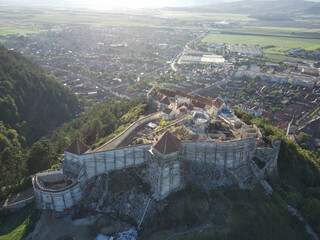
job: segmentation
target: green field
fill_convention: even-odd
[[[16,212],[12,213],[10,213],[10,215],[6,217],[1,216],[0,221],[0,240],[18,240],[22,239],[27,236],[30,232],[32,232],[34,228],[36,223],[40,216],[40,212],[39,211],[35,209],[34,205],[30,205]]]
[[[284,54],[284,51],[293,48],[301,48],[307,50],[314,50],[320,47],[320,39],[293,38],[285,37],[255,36],[240,35],[224,34],[210,34],[202,40],[203,42],[212,43],[240,44],[254,45],[258,45],[262,47],[270,46],[271,47],[263,50],[267,58],[268,57],[277,60],[283,60],[287,58]]]
[[[244,27],[229,30],[228,28],[228,31],[232,32],[245,33],[262,34],[273,35],[292,36],[301,36],[311,34],[317,34],[320,38],[320,29],[318,28],[296,28],[276,27],[260,27],[250,26],[246,26]]]

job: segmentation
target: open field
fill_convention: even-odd
[[[277,51],[284,51],[293,48],[297,48],[299,47],[308,50],[314,50],[320,47],[320,39],[298,39],[286,37],[273,37],[251,36],[243,35],[221,34],[211,34],[202,40],[203,42],[212,43],[221,43],[221,42],[229,44],[242,44],[253,45],[257,44],[261,47],[274,46],[273,49]]]
[[[307,50],[314,50],[320,47],[320,39],[295,38],[285,37],[257,36],[238,35],[226,34],[211,34],[202,40],[203,42],[212,43],[240,44],[254,45],[258,45],[261,47],[269,47],[263,50],[263,51],[267,57],[272,58],[278,60],[283,60],[287,58],[284,54],[284,51],[293,48],[301,48]]]
[[[273,35],[294,36],[315,36],[319,35],[320,38],[320,29],[318,28],[295,28],[275,27],[260,27],[250,26],[246,26],[244,27],[233,29],[228,29],[228,31],[238,33],[243,33],[260,34]]]

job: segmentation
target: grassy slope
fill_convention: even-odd
[[[183,214],[185,219],[187,213],[194,226],[199,226],[213,223],[213,226],[205,229],[186,233],[172,238],[184,240],[199,239],[270,239],[274,240],[281,239],[301,239],[305,240],[312,239],[305,231],[304,225],[295,218],[291,217],[289,213],[284,208],[284,203],[280,197],[276,194],[272,195],[271,199],[262,193],[257,191],[249,191],[237,189],[229,190],[221,190],[215,191],[208,197],[197,190],[192,190],[188,189],[172,196],[172,200],[167,208],[155,218],[145,222],[142,231],[146,234],[143,239],[149,239],[156,240],[165,239],[175,233],[189,231],[183,227],[188,224],[180,220]],[[200,211],[193,207],[199,204],[207,206],[204,210]],[[149,235],[146,233],[151,231],[157,227],[162,230]],[[186,211],[189,206],[191,210],[190,212]],[[185,194],[189,198],[184,198]]]
[[[0,225],[0,240],[19,240],[25,237],[31,232],[32,232],[34,228],[36,223],[40,216],[40,212],[34,208],[34,205],[30,205],[16,212],[10,214]]]

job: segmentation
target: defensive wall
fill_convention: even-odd
[[[112,139],[108,141],[108,142],[97,148],[93,151],[97,152],[101,151],[114,149],[121,145],[127,138],[130,134],[134,132],[137,128],[144,124],[157,120],[162,119],[163,113],[161,112],[156,112],[156,113],[148,115],[148,116],[142,118],[131,124],[128,128]]]
[[[257,147],[256,138],[246,138],[248,139],[224,141],[204,141],[192,142],[186,141],[181,143],[181,151],[178,160],[162,167],[160,172],[155,170],[158,168],[153,168],[150,179],[152,183],[155,199],[162,199],[171,193],[180,189],[190,182],[198,185],[202,185],[209,189],[233,184],[237,179],[233,173],[244,172],[239,175],[244,175],[241,181],[242,186],[250,169],[254,169],[256,177],[263,177],[265,172],[270,172],[277,168],[277,160],[280,144],[274,144],[270,147]],[[116,149],[94,152],[90,152],[78,155],[67,153],[62,168],[59,172],[39,173],[33,179],[34,191],[39,209],[51,209],[57,211],[62,211],[73,206],[81,200],[83,187],[87,179],[116,170],[119,170],[141,165],[150,159],[150,154],[151,144],[142,144],[133,146],[117,148]],[[64,188],[54,189],[48,189],[38,181],[42,176],[46,176],[48,181],[50,174],[63,174],[76,180]],[[260,171],[254,163],[254,157],[265,163],[264,171]],[[160,179],[159,182],[152,180],[152,175],[154,179]],[[203,178],[195,175],[204,175]],[[73,178],[77,173],[79,177]]]
[[[255,138],[249,138],[249,139],[229,141],[217,142],[210,141],[204,142],[182,142],[182,155],[184,160],[191,161],[195,161],[205,163],[211,163],[217,166],[221,166],[225,168],[233,168],[253,158],[255,153]],[[86,153],[77,157],[78,161],[84,164],[86,170],[87,178],[91,178],[100,174],[107,173],[114,170],[119,170],[133,166],[139,165],[143,163],[147,160],[148,154],[151,144],[143,144],[134,146],[118,148],[116,149],[97,152]],[[75,158],[71,158],[73,162]]]
[[[245,162],[250,160],[254,157],[255,151],[255,138],[247,138],[249,139],[240,140],[217,142],[208,141],[204,142],[182,142],[183,153],[183,158],[188,161],[199,162],[206,164],[210,163],[216,166],[219,166],[225,168],[234,168],[240,165]]]
[[[86,178],[85,175],[85,170],[83,167],[78,177],[70,184],[63,188],[56,189],[48,188],[41,183],[41,178],[46,178],[47,181],[52,181],[52,183],[59,181],[63,174],[62,170],[58,171],[48,172],[38,174],[33,177],[32,182],[34,188],[34,192],[36,199],[37,207],[44,210],[49,210],[49,209],[57,211],[62,211],[66,209],[70,208],[80,201],[82,198],[81,181],[83,184]]]
[[[142,144],[144,145],[139,145],[128,147],[118,148],[116,149],[90,153],[84,154],[79,156],[79,161],[83,162],[86,170],[87,178],[91,178],[100,174],[107,173],[114,170],[119,170],[130,167],[140,165],[145,162],[148,156],[148,151],[150,148],[151,144]]]

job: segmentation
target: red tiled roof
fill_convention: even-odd
[[[205,108],[206,104],[205,104],[201,102],[199,102],[197,101],[194,106],[195,107],[204,109],[202,108]]]
[[[179,139],[173,135],[168,131],[166,131],[160,138],[158,141],[153,144],[154,149],[155,149],[162,154],[165,155],[175,152],[179,151],[181,148],[181,143]]]
[[[187,109],[191,111],[192,110],[194,109],[194,105],[193,104],[189,104],[187,108]]]
[[[159,92],[167,96],[168,97],[175,97],[176,96],[176,92],[174,91],[172,91],[164,89],[159,89]]]
[[[171,102],[170,101],[168,97],[164,97],[166,98],[163,98],[160,102],[166,105],[170,105]]]
[[[182,97],[191,98],[191,95],[188,94],[180,90],[178,90],[177,89],[176,94]]]
[[[156,97],[154,98],[158,101],[161,101],[164,97],[164,95],[160,93],[157,93]]]
[[[65,149],[66,152],[73,153],[73,154],[80,155],[84,153],[85,152],[90,149],[90,147],[84,144],[80,139],[76,138],[70,145],[70,146]]]
[[[212,103],[214,107],[215,106],[217,108],[219,108],[223,105],[224,101],[222,99],[218,98],[217,98],[215,99],[214,99]]]
[[[167,108],[166,108],[162,111],[165,113],[169,115],[172,111],[171,109]]]

